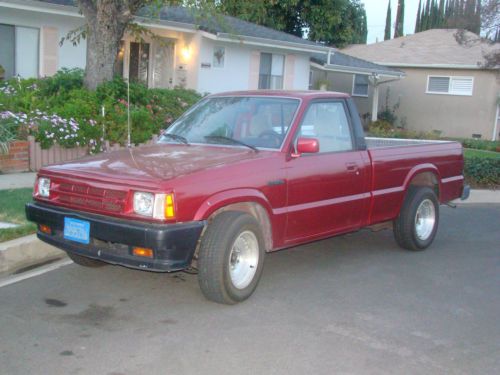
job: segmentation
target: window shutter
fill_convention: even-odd
[[[252,51],[250,56],[249,77],[249,89],[251,90],[255,90],[258,88],[259,78],[260,56],[260,55],[259,51]]]
[[[453,77],[451,81],[451,93],[458,95],[472,95],[473,87],[473,82],[472,78],[457,78]]]
[[[449,89],[449,85],[450,79],[449,77],[429,77],[428,86],[428,92],[448,93]]]
[[[54,27],[48,27],[44,26],[41,30],[41,76],[51,76],[55,74],[58,70],[59,44],[59,36],[58,29]]]
[[[286,55],[285,62],[285,72],[284,85],[284,89],[288,89],[289,90],[294,89],[295,67],[295,55]]]

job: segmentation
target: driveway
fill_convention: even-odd
[[[254,296],[246,302],[235,306],[223,306],[206,301],[199,292],[196,276],[180,273],[167,275],[135,271],[113,266],[96,269],[88,269],[72,265],[0,289],[0,372],[4,374],[343,374],[500,374],[500,205],[467,205],[457,209],[443,208],[441,226],[435,244],[425,252],[414,253],[401,250],[395,245],[390,231],[375,233],[365,231],[272,254],[267,257],[263,278]]]

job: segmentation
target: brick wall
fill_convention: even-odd
[[[30,170],[29,165],[29,141],[15,141],[10,143],[9,154],[0,154],[0,172],[5,173],[24,172]]]

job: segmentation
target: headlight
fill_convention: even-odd
[[[43,197],[47,197],[48,198],[50,194],[50,179],[48,178],[39,178],[38,183],[38,194]]]
[[[159,220],[171,219],[175,219],[175,210],[174,197],[173,193],[167,194],[156,194],[145,192],[135,192],[134,195],[133,208],[135,213],[145,216],[149,216]]]
[[[140,215],[147,216],[152,216],[153,214],[154,202],[155,198],[154,194],[145,192],[135,192],[134,195],[133,206],[134,212]]]

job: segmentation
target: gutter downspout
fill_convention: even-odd
[[[495,141],[497,137],[497,133],[499,120],[500,112],[500,104],[497,104],[496,109],[496,115],[495,115],[493,131],[492,136],[492,141]]]

